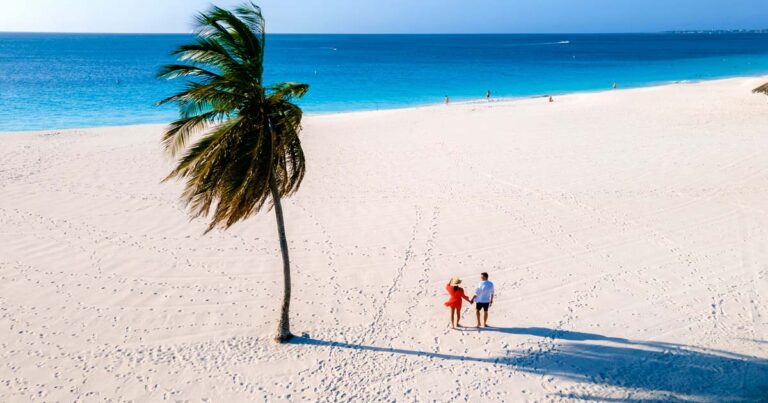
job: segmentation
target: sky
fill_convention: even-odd
[[[267,23],[268,32],[279,33],[590,33],[613,32],[655,32],[669,30],[720,29],[768,29],[768,0],[262,0],[255,2],[262,6]],[[192,17],[196,12],[208,8],[212,1],[206,0],[0,0],[0,32],[128,32],[145,33],[190,32]],[[238,5],[242,0],[220,0],[212,2],[221,6]]]

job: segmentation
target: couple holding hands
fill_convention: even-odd
[[[488,311],[493,302],[494,294],[494,286],[492,282],[488,281],[488,273],[484,272],[480,274],[481,280],[476,289],[474,296],[470,299],[465,293],[463,288],[459,286],[461,280],[457,277],[452,278],[446,286],[446,290],[451,298],[444,304],[449,307],[451,316],[450,320],[452,328],[461,327],[459,322],[461,317],[462,299],[476,304],[477,328],[481,326],[481,320],[480,310],[484,311],[483,327],[487,327]]]

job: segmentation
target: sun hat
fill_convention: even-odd
[[[453,286],[457,286],[462,282],[460,278],[456,277],[454,277],[450,280],[450,284]]]

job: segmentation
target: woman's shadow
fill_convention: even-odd
[[[540,349],[531,351],[508,350],[505,355],[494,357],[478,357],[338,342],[301,337],[296,338],[295,344],[368,351],[376,353],[429,357],[433,359],[479,363],[536,374],[548,375],[577,382],[611,386],[640,392],[641,400],[673,401],[678,400],[739,401],[768,401],[768,359],[672,343],[639,341],[588,333],[538,327],[490,327],[486,328],[463,328],[468,331],[492,332],[541,338]],[[564,397],[591,400],[604,400],[605,396],[569,395]]]

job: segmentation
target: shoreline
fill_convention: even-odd
[[[621,82],[618,89],[599,89],[525,96],[491,98],[491,101],[487,101],[483,98],[463,99],[451,102],[449,106],[476,105],[498,105],[502,106],[551,96],[560,98],[588,94],[598,94],[668,87],[678,85],[694,85],[702,83],[749,79],[764,79],[768,82],[768,72],[762,74],[730,76],[697,80],[680,80],[668,82],[653,83],[648,85],[621,87]],[[383,113],[394,111],[402,111],[444,107],[444,103],[437,102],[419,105],[413,105],[397,107],[329,112],[304,112],[304,119],[323,117],[341,116],[358,114]],[[137,127],[166,126],[168,122],[150,122],[124,125],[112,125],[65,128],[57,128],[28,130],[0,131],[0,135],[20,133],[33,134],[42,134],[52,132],[71,132],[80,130],[101,129],[111,129],[125,127]]]

